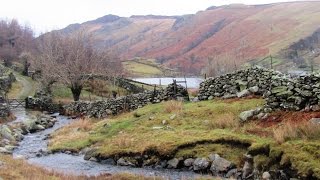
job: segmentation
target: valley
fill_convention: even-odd
[[[59,19],[60,28],[41,33],[34,28],[15,19],[0,19],[0,179],[38,180],[55,179],[59,180],[88,179],[127,180],[204,180],[208,179],[267,180],[320,180],[320,18],[320,1],[295,1],[253,5],[223,3],[202,10],[192,6],[197,12],[175,15],[168,13],[161,15],[135,15],[131,12],[142,12],[146,14],[148,8],[168,10],[175,6],[175,12],[186,7],[189,1],[179,5],[174,2],[146,2],[141,4],[142,10],[136,7],[139,3],[99,1],[85,4],[81,1],[74,3],[70,1],[63,2],[55,15],[48,18],[49,8],[38,4],[44,11],[32,17],[31,21],[46,15],[48,23],[58,18],[61,12],[65,17]],[[70,19],[75,14],[77,23],[61,28],[62,21]],[[25,9],[37,12],[38,8],[25,5]],[[55,5],[59,4],[58,0],[50,5],[53,11]],[[112,15],[116,9],[120,7],[119,15]],[[86,8],[77,15],[80,5]],[[206,3],[197,1],[194,6]],[[113,5],[104,7],[109,3]]]

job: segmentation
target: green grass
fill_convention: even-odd
[[[135,62],[124,62],[123,64],[126,70],[128,70],[131,74],[138,75],[162,75],[163,73],[160,69],[152,66]]]
[[[52,87],[52,93],[54,100],[54,101],[69,102],[73,101],[73,96],[71,91],[70,88],[67,87],[61,84],[54,84]],[[80,100],[99,100],[103,99],[103,98],[96,95],[86,90],[83,90],[81,91]]]
[[[118,94],[117,96],[129,94],[128,93],[125,89],[115,86],[108,82],[104,82],[104,83],[94,87],[93,87],[91,91],[89,85],[85,85],[85,88],[82,89],[80,97],[80,100],[84,100],[86,101],[93,100],[91,101],[97,100],[101,100],[109,98],[113,97],[112,96],[112,91],[116,91]],[[65,85],[56,83],[52,87],[52,94],[55,102],[63,102],[67,103],[73,101],[73,96],[71,90],[66,86]]]
[[[125,70],[127,70],[131,75],[141,77],[149,77],[171,75],[176,74],[178,73],[174,70],[168,68],[158,63],[153,59],[135,59],[133,60],[125,61],[122,63]]]
[[[214,153],[218,153],[223,157],[230,160],[240,166],[243,161],[243,154],[248,153],[254,155],[257,168],[261,170],[291,165],[292,168],[297,169],[301,176],[306,177],[311,174],[315,177],[320,178],[320,163],[318,160],[320,156],[319,152],[320,144],[319,139],[308,140],[294,139],[288,141],[281,144],[276,143],[272,134],[274,127],[263,128],[254,122],[241,125],[238,122],[238,116],[240,112],[264,105],[264,100],[260,99],[242,99],[240,100],[216,100],[193,103],[182,103],[184,104],[166,102],[162,103],[149,105],[130,113],[126,113],[109,119],[97,121],[87,120],[87,130],[81,130],[76,133],[78,125],[61,129],[54,134],[49,144],[49,148],[54,151],[65,150],[79,151],[85,147],[93,147],[98,150],[94,153],[104,158],[116,156],[120,154],[142,154],[151,150],[158,152],[161,157],[202,157]],[[258,133],[248,133],[253,131],[268,132],[269,136],[261,135]],[[167,121],[167,125],[162,124],[163,119]],[[169,119],[173,114],[177,116],[173,119]],[[173,106],[182,106],[177,108]]]
[[[158,148],[159,152],[163,154],[171,154],[178,146],[189,143],[206,140],[213,141],[223,139],[228,140],[232,140],[248,142],[254,142],[254,136],[242,134],[240,135],[236,133],[231,129],[214,129],[209,125],[222,118],[227,113],[228,117],[232,116],[237,122],[237,117],[239,113],[245,110],[251,109],[263,104],[263,100],[258,99],[252,100],[244,100],[228,103],[219,100],[195,103],[184,103],[182,112],[174,112],[168,113],[164,111],[166,103],[150,105],[140,109],[135,112],[124,114],[112,119],[101,121],[95,124],[95,127],[88,137],[90,142],[98,146],[98,151],[105,156],[110,156],[118,153],[133,152],[142,152],[150,148]],[[51,147],[53,150],[65,148],[62,142]],[[168,121],[168,128],[162,125],[163,119]],[[169,117],[176,113],[176,118],[171,121]],[[154,130],[153,127],[164,127],[159,130]],[[133,115],[138,112],[139,117]],[[76,149],[81,147],[72,147],[72,149]],[[149,120],[151,116],[155,119]],[[105,147],[103,144],[109,144]],[[80,141],[84,141],[82,138]],[[148,139],[148,141],[143,140]]]

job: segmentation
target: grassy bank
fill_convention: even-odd
[[[127,174],[127,173],[111,175],[109,174],[102,175],[89,177],[85,176],[65,175],[60,173],[49,171],[36,166],[31,165],[20,159],[14,159],[10,156],[0,155],[0,178],[7,180],[63,180],[87,180],[87,179],[106,180],[153,180],[158,178],[151,177],[149,178],[137,175]]]
[[[272,120],[272,116],[268,119],[264,121],[254,121],[244,124],[239,124],[238,120],[238,116],[240,112],[260,106],[265,102],[261,99],[238,99],[236,100],[216,100],[193,103],[184,103],[172,101],[150,105],[132,112],[124,114],[105,120],[99,120],[84,119],[76,121],[72,124],[56,132],[51,140],[49,145],[51,150],[57,151],[62,150],[69,150],[77,152],[86,147],[94,147],[96,150],[95,154],[101,157],[116,157],[120,155],[141,154],[151,151],[158,153],[158,158],[165,157],[180,157],[189,158],[202,157],[212,153],[218,153],[223,157],[235,163],[240,167],[243,165],[243,154],[249,153],[255,156],[255,162],[259,170],[265,170],[269,168],[277,168],[281,166],[285,167],[290,166],[294,169],[298,170],[299,174],[305,176],[311,175],[320,178],[320,163],[316,160],[320,157],[318,150],[320,146],[320,132],[319,127],[311,126],[307,126],[303,123],[295,125],[284,119],[281,122]]]

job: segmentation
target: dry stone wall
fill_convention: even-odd
[[[6,68],[2,66],[0,66],[0,121],[3,120],[5,120],[11,115],[10,110],[10,109],[5,101],[5,95],[10,89],[12,85],[12,83],[16,81],[16,79],[12,72],[11,72]]]
[[[53,112],[61,111],[60,108],[67,115],[84,115],[97,118],[102,118],[108,115],[114,115],[122,112],[127,111],[133,110],[144,106],[150,103],[159,103],[159,102],[173,99],[188,100],[188,94],[187,89],[180,85],[177,85],[175,88],[174,84],[169,84],[165,89],[161,89],[153,91],[144,91],[146,92],[131,95],[120,97],[116,99],[111,99],[100,101],[96,101],[90,102],[82,101],[74,102],[63,107],[58,106],[60,105],[53,104],[51,96],[49,96],[42,92],[41,91],[36,94],[35,97],[27,97],[26,102],[27,108]]]
[[[231,74],[227,74],[216,78],[210,78],[201,83],[198,98],[200,100],[212,99],[216,97],[223,98],[244,97],[253,94],[263,96],[266,100],[265,108],[274,110],[275,109],[292,110],[296,111],[303,110],[313,110],[315,111],[320,110],[319,104],[320,94],[320,76],[315,74],[311,75],[303,76],[296,78],[290,78],[290,76],[276,71],[259,67],[254,67],[243,70],[241,70]]]

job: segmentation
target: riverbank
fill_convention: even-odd
[[[139,167],[145,167],[183,169],[191,169],[197,171],[197,165],[192,163],[202,158],[209,164],[199,171],[224,176],[233,172],[245,173],[245,153],[252,156],[251,170],[256,169],[260,178],[265,171],[270,174],[274,172],[278,173],[283,172],[289,177],[299,177],[303,179],[320,178],[319,164],[317,160],[318,154],[317,150],[320,146],[317,128],[307,127],[307,122],[311,116],[305,116],[299,123],[294,125],[294,116],[289,119],[290,115],[279,114],[270,115],[268,120],[262,121],[254,121],[243,124],[239,124],[238,115],[243,111],[256,108],[265,102],[261,99],[235,99],[231,100],[215,100],[192,103],[184,103],[172,101],[147,106],[133,112],[127,113],[105,120],[96,120],[86,119],[77,121],[55,132],[49,142],[49,149],[55,152],[68,151],[76,153],[85,152],[85,159],[100,162],[108,161],[120,165]],[[229,166],[221,170],[211,169],[214,161],[209,158],[216,154],[228,162]],[[292,135],[291,131],[304,131],[304,135]],[[273,122],[275,118],[279,120],[279,115],[282,120]],[[192,162],[189,166],[186,161]],[[295,115],[300,118],[304,116]]]
[[[22,159],[14,159],[8,155],[0,155],[0,179],[11,180],[45,180],[49,179],[62,180],[85,180],[89,179],[96,180],[137,180],[135,179],[144,180],[154,180],[158,178],[151,177],[144,177],[139,175],[135,175],[126,173],[118,174],[110,175],[112,174],[107,174],[96,176],[75,176],[77,175],[59,173],[54,171],[46,170],[45,168],[41,168],[37,166],[31,165]]]

